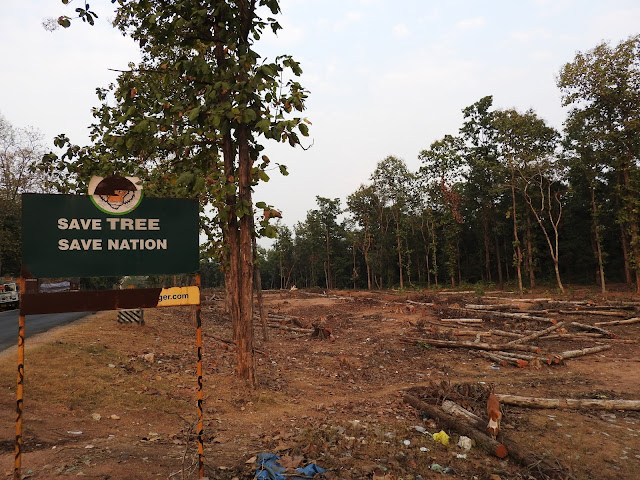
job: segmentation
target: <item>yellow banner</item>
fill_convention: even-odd
[[[200,302],[200,289],[196,286],[191,286],[187,287],[175,287],[162,289],[158,301],[158,307],[188,305],[198,305]]]

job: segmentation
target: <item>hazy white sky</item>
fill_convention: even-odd
[[[590,50],[602,41],[616,43],[640,32],[640,2],[634,0],[469,0],[281,0],[283,29],[278,37],[265,37],[256,48],[265,57],[291,53],[305,70],[301,82],[310,92],[306,116],[311,122],[312,147],[307,151],[278,145],[266,147],[272,161],[286,164],[291,174],[285,178],[272,171],[272,181],[258,188],[255,197],[282,209],[284,223],[291,226],[304,219],[307,211],[316,207],[315,196],[344,199],[367,181],[378,162],[388,155],[400,156],[413,171],[419,167],[418,153],[446,134],[456,134],[462,122],[461,110],[487,95],[493,95],[495,108],[533,109],[553,126],[561,128],[564,116],[555,79],[562,65],[573,60],[576,52]],[[55,135],[65,132],[75,144],[86,143],[91,107],[98,105],[95,88],[108,85],[117,75],[108,69],[123,69],[138,57],[135,45],[107,24],[113,8],[109,0],[92,0],[92,7],[101,17],[94,28],[76,22],[71,29],[46,32],[41,25],[44,19],[74,11],[57,0],[0,1],[0,39],[2,65],[0,69],[0,113],[15,127],[32,126],[42,132],[49,146]]]

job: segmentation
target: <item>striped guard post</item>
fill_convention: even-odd
[[[122,310],[118,310],[117,319],[118,323],[129,324],[133,323],[141,325],[144,325],[143,309],[124,309]]]

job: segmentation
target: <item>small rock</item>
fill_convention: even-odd
[[[152,353],[148,353],[142,356],[144,360],[150,363],[153,363],[154,361],[154,354]]]
[[[458,441],[457,444],[460,448],[466,451],[470,450],[471,449],[473,444],[471,439],[470,438],[465,436],[461,436]]]
[[[110,417],[111,419],[116,420],[120,420],[120,417],[118,415],[112,414]]]
[[[97,413],[94,413],[90,416],[92,416],[93,420],[98,421],[102,419],[101,415]]]

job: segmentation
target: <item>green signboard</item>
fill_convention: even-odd
[[[96,205],[91,196],[39,194],[23,194],[22,198],[23,242],[23,265],[30,274],[37,278],[172,274],[196,272],[199,268],[199,208],[196,200],[168,198],[143,198],[127,213],[111,213]]]

